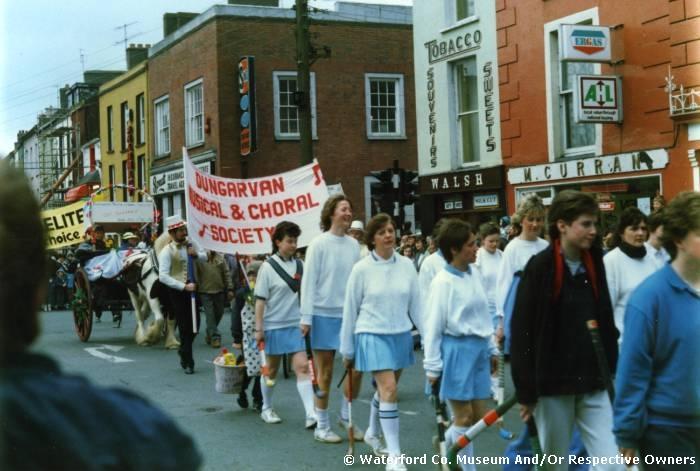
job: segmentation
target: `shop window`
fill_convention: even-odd
[[[114,201],[115,197],[114,196],[114,186],[116,178],[115,169],[114,165],[110,165],[109,168],[109,195],[110,201]]]
[[[460,21],[475,15],[475,0],[454,0],[455,4],[455,8],[456,20]]]
[[[128,201],[128,190],[126,189],[126,185],[128,185],[128,170],[127,161],[123,159],[122,164],[122,183],[124,186],[122,189],[122,201]]]
[[[170,127],[169,104],[169,100],[168,95],[154,102],[156,122],[156,134],[155,138],[156,156],[163,156],[170,153]]]
[[[455,63],[454,67],[456,84],[457,120],[458,134],[460,143],[459,152],[462,165],[474,164],[479,162],[479,133],[478,110],[478,87],[476,61],[476,57],[471,57],[465,60]]]
[[[399,74],[365,74],[365,95],[366,109],[367,137],[371,139],[394,138],[405,138],[405,129],[403,75]]]
[[[120,131],[121,145],[121,151],[124,152],[127,150],[127,131],[129,123],[129,115],[128,102],[124,102],[120,104],[121,127]]]
[[[136,141],[137,145],[143,145],[145,142],[145,134],[146,130],[145,123],[145,100],[143,92],[136,97]]]
[[[112,106],[108,106],[106,111],[107,115],[107,148],[108,152],[114,152],[114,129],[113,114],[113,110]]]
[[[195,146],[204,143],[204,125],[203,108],[203,81],[200,79],[185,86],[185,141],[187,147]]]
[[[548,97],[549,139],[551,160],[573,157],[578,158],[599,155],[602,151],[600,147],[600,126],[592,123],[575,123],[575,117],[574,88],[576,83],[576,76],[582,75],[600,74],[600,64],[581,62],[560,62],[559,57],[559,38],[558,29],[560,24],[597,24],[597,9],[593,8],[546,24],[545,28],[547,32],[545,36],[547,60]]]
[[[299,113],[295,98],[297,90],[297,77],[296,72],[273,72],[273,88],[275,139],[286,139],[295,140],[299,139]],[[312,137],[316,139],[316,97],[315,74],[311,72],[311,81],[310,85],[311,95],[312,131]]]

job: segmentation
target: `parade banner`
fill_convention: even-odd
[[[80,201],[75,203],[56,209],[42,211],[41,216],[47,236],[47,247],[50,251],[78,244],[82,242],[83,228],[83,210],[84,202]]]
[[[271,237],[277,223],[286,220],[298,224],[302,231],[297,247],[305,247],[320,231],[319,223],[322,207],[329,195],[319,164],[315,161],[310,164],[285,173],[255,179],[230,179],[204,173],[192,164],[185,149],[183,147],[183,165],[185,172],[187,220],[189,236],[205,249],[232,254],[262,254],[271,252]]]

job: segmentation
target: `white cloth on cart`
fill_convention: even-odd
[[[83,267],[88,277],[89,281],[94,282],[100,278],[111,279],[117,277],[124,267],[125,259],[131,256],[135,255],[136,250],[122,250],[118,251],[112,250],[106,254],[94,257],[88,260]]]

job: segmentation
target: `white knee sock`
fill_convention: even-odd
[[[457,456],[463,458],[460,460],[462,463],[460,468],[464,471],[476,471],[476,465],[467,463],[467,457],[473,457],[473,444],[471,443],[465,447],[461,449]],[[447,450],[457,441],[457,439],[468,430],[468,427],[463,427],[451,425],[446,432]]]
[[[261,381],[261,390],[263,398],[263,410],[267,409],[272,408],[272,399],[274,388],[274,386],[268,386],[266,381],[263,378]]]
[[[375,392],[371,402],[369,420],[369,424],[366,433],[369,436],[378,436],[381,434],[381,430],[379,422],[379,396],[377,392]]]
[[[380,401],[379,406],[379,419],[383,432],[387,446],[388,452],[392,455],[400,455],[399,434],[399,416],[397,403],[389,403]]]
[[[317,419],[317,427],[320,429],[326,430],[330,428],[328,413],[328,409],[323,409],[315,408]]]
[[[296,381],[297,389],[304,406],[306,417],[315,416],[314,405],[314,399],[313,387],[310,379],[306,379],[308,380]]]
[[[343,394],[341,406],[340,411],[340,416],[342,420],[347,421],[349,420],[348,399],[344,396],[346,395]]]

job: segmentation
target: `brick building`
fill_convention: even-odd
[[[513,211],[518,197],[535,190],[548,202],[557,192],[567,188],[578,189],[596,194],[603,212],[603,225],[613,221],[626,206],[634,206],[648,212],[653,197],[658,193],[669,199],[684,190],[699,189],[697,154],[700,147],[697,124],[700,119],[700,108],[671,106],[666,88],[669,70],[677,86],[684,85],[685,89],[700,85],[700,0],[652,0],[641,2],[629,0],[553,0],[545,2],[538,0],[498,0],[497,4],[502,150],[504,163],[508,168],[506,190],[509,212]],[[622,123],[600,124],[577,123],[573,120],[575,75],[622,76]],[[561,62],[558,52],[562,40],[561,24],[610,26],[611,62]]]
[[[547,205],[558,191],[569,188],[595,193],[601,204],[603,226],[612,222],[626,206],[634,205],[648,211],[657,192],[668,200],[682,190],[700,189],[698,154],[700,147],[700,93],[700,72],[700,0],[652,0],[641,2],[629,0],[500,0],[485,2],[465,0],[414,0],[414,37],[418,151],[422,215],[435,214],[423,220],[428,230],[439,216],[458,216],[476,224],[514,211],[518,198],[529,192],[538,192]],[[574,85],[576,75],[621,76],[622,122],[607,124],[577,123],[574,118]],[[610,26],[611,59],[605,62],[571,62],[559,60],[560,28],[561,24]],[[676,87],[671,98],[666,88],[669,69]]]
[[[150,188],[165,216],[178,212],[184,213],[181,150],[184,145],[194,163],[206,170],[225,177],[253,177],[276,174],[300,166],[297,109],[293,102],[296,88],[296,54],[293,10],[272,7],[217,5],[186,22],[168,17],[165,39],[150,48],[148,68],[149,103],[153,124],[150,136],[153,153]],[[330,47],[331,57],[318,59],[312,67],[313,150],[329,185],[340,184],[354,203],[356,216],[366,218],[370,205],[370,171],[388,169],[397,158],[403,168],[416,169],[413,67],[411,9],[407,7],[360,5],[338,2],[334,11],[312,13],[311,33],[314,45]],[[238,82],[238,63],[242,56],[254,56],[257,124],[257,151],[247,157],[240,156],[241,115]],[[174,32],[169,30],[172,23],[181,25]]]

